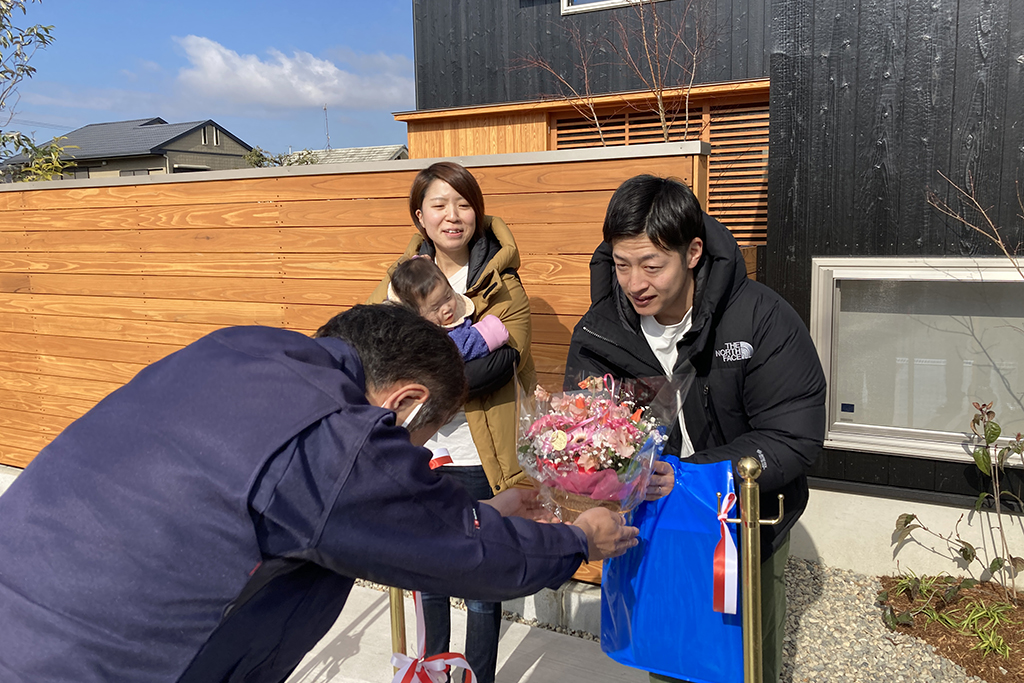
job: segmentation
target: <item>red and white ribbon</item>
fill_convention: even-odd
[[[448,652],[426,657],[421,654],[425,652],[425,625],[420,592],[413,592],[417,624],[417,639],[419,658],[413,658],[403,653],[392,653],[391,664],[398,669],[391,683],[443,683],[447,680],[449,667],[454,666],[464,669],[466,673],[464,683],[476,683],[476,677],[465,658],[462,654]]]
[[[728,493],[725,497],[718,515],[721,536],[714,553],[714,559],[713,608],[715,612],[730,614],[736,614],[737,610],[738,584],[738,555],[735,543],[727,525],[728,514],[735,504],[737,499],[735,493]]]

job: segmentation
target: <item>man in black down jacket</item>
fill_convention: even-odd
[[[700,464],[752,456],[760,460],[761,517],[771,518],[778,514],[778,494],[783,494],[785,515],[781,525],[761,527],[764,681],[778,680],[785,618],[784,569],[789,547],[789,531],[805,508],[808,496],[806,472],[821,450],[825,424],[825,379],[806,327],[789,304],[769,288],[747,278],[745,263],[732,233],[704,212],[690,189],[678,181],[642,175],[625,182],[611,198],[603,228],[603,241],[591,258],[591,306],[574,330],[567,360],[565,386],[573,389],[580,378],[608,373],[618,378],[637,378],[695,372],[695,381],[683,401],[684,432],[676,425],[665,451]],[[670,680],[651,673],[653,680]]]

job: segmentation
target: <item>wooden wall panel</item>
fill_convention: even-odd
[[[408,138],[410,158],[422,158],[500,153],[532,152],[545,149],[547,137],[547,116],[543,113],[525,113],[495,117],[477,117],[435,122],[420,121],[410,122],[408,126]]]
[[[644,172],[657,175],[679,177],[692,186],[707,211],[732,229],[740,244],[765,244],[767,227],[768,104],[769,86],[767,79],[666,91],[670,141],[702,140],[711,144],[711,158],[701,157],[696,169],[673,158],[649,159]],[[408,125],[410,155],[415,158],[443,155],[496,154],[512,151],[537,151],[633,145],[664,142],[659,118],[652,112],[653,96],[641,92],[599,96],[593,102],[601,127],[597,127],[563,99],[544,100],[480,107],[403,113],[395,116]],[[586,168],[586,164],[564,164],[539,179],[550,193],[560,186],[567,191],[596,183],[597,179],[578,177]],[[511,147],[502,141],[517,127],[509,122],[518,118],[536,120],[538,135],[528,138],[532,145]],[[517,194],[522,191],[517,177],[497,168],[502,177],[498,186]],[[464,126],[474,131],[473,138],[451,134]],[[527,169],[525,179],[531,178],[532,170]],[[604,188],[613,192],[616,184]],[[609,167],[612,177],[620,177]]]
[[[269,171],[235,178],[85,187],[40,184],[0,189],[0,463],[23,466],[65,426],[149,364],[223,326],[256,324],[282,327],[309,334],[340,310],[364,301],[414,234],[405,197],[416,171],[274,175]],[[702,181],[691,156],[471,167],[485,194],[488,213],[505,218],[516,236],[522,259],[520,274],[534,313],[534,353],[543,384],[559,389],[571,331],[589,305],[589,260],[600,239],[605,208],[613,190],[626,179],[644,171]]]

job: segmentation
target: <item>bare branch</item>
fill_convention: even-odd
[[[1012,249],[1006,244],[1002,233],[991,217],[988,210],[978,201],[972,177],[968,177],[968,188],[962,188],[940,171],[939,176],[951,185],[965,203],[971,213],[976,213],[982,220],[971,219],[966,212],[958,210],[952,207],[934,191],[929,191],[927,198],[928,203],[945,215],[983,236],[998,247],[1002,254],[1006,256],[1018,273],[1024,280],[1024,268],[1019,257],[1020,245]],[[1022,203],[1018,188],[1018,204]]]
[[[629,27],[619,14],[613,18],[616,40],[609,40],[609,46],[651,94],[653,99],[648,109],[658,116],[664,142],[668,142],[680,107],[685,117],[682,139],[689,139],[689,88],[693,87],[698,63],[711,44],[710,32],[706,30],[704,0],[688,0],[675,6],[682,6],[682,18],[670,26],[661,17],[655,0],[633,0],[635,27]],[[666,91],[675,87],[686,88],[682,101],[666,98]],[[693,38],[687,39],[687,26],[693,27]],[[679,76],[672,76],[676,68]]]
[[[591,86],[591,68],[594,64],[597,42],[585,37],[577,21],[573,20],[563,25],[563,29],[577,56],[574,68],[580,74],[582,81],[582,90],[575,87],[568,77],[557,69],[534,48],[531,55],[514,60],[512,66],[516,69],[537,69],[547,73],[553,77],[561,90],[561,97],[566,101],[597,130],[602,146],[607,145],[600,119],[596,111],[594,95]]]

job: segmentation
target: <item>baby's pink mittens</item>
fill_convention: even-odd
[[[493,315],[487,315],[473,326],[480,334],[491,352],[505,344],[507,342],[509,335],[508,331],[500,319]]]

